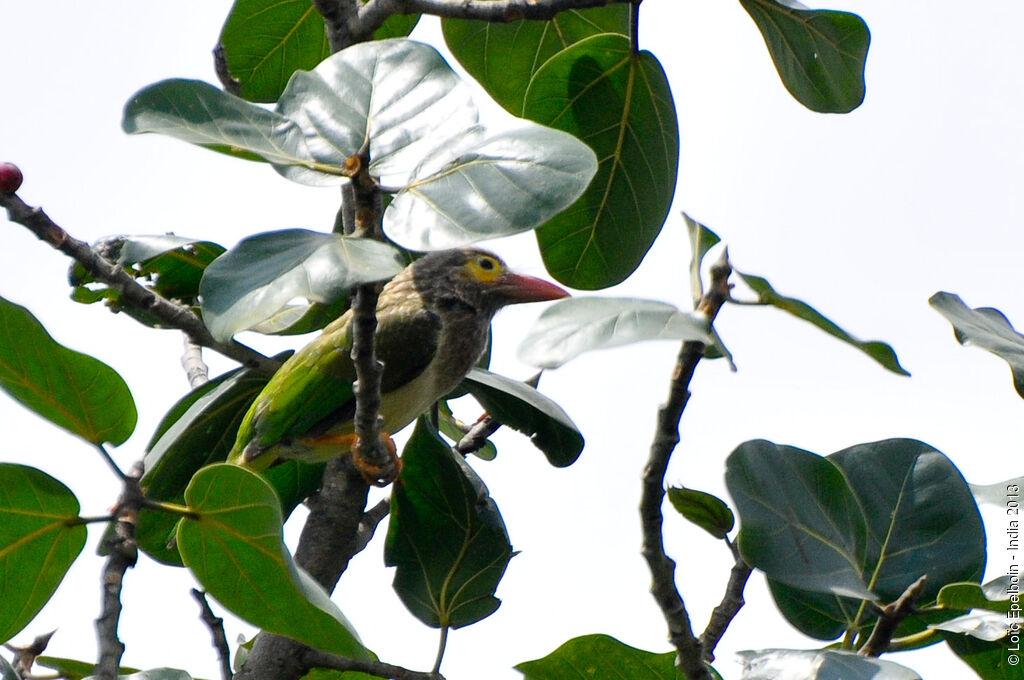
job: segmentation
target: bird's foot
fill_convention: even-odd
[[[380,438],[380,444],[386,457],[385,462],[379,465],[366,459],[363,454],[365,450],[362,442],[357,436],[351,448],[353,464],[367,482],[372,485],[382,487],[389,485],[399,477],[402,467],[402,460],[398,457],[396,444],[388,433],[382,432]],[[373,455],[379,459],[380,455]],[[377,450],[374,454],[381,453]]]

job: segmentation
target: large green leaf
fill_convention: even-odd
[[[906,439],[893,439],[851,447],[825,458],[797,449],[759,440],[742,444],[728,458],[726,480],[741,518],[740,547],[750,564],[767,572],[777,604],[790,621],[808,635],[830,640],[846,629],[860,629],[874,616],[862,608],[857,597],[887,602],[895,600],[922,575],[928,576],[921,601],[933,600],[944,583],[979,579],[985,563],[984,531],[977,508],[960,473],[944,455],[922,443]]]
[[[554,368],[562,365],[583,352],[620,346],[650,340],[692,340],[711,345],[717,343],[705,316],[695,313],[682,311],[667,303],[633,298],[574,297],[561,300],[546,308],[527,333],[518,350],[519,360],[543,368]]]
[[[446,44],[459,62],[502,107],[516,115],[523,115],[523,100],[531,79],[546,61],[562,50],[586,38],[603,33],[629,34],[629,7],[623,3],[584,10],[567,10],[549,21],[533,21],[525,20],[503,23],[455,19],[442,19],[442,28]]]
[[[949,646],[957,656],[967,664],[984,680],[1021,680],[1020,642],[1012,643],[1009,638],[1001,642],[992,642],[981,640],[970,636],[947,633],[943,635]]]
[[[791,0],[740,0],[741,4],[754,20],[762,34],[785,86],[798,101],[809,109],[820,112],[847,113],[860,105],[865,95],[864,72],[870,37],[867,25],[859,16],[851,13],[827,10],[811,10]]]
[[[599,161],[597,175],[581,198],[538,230],[537,237],[547,269],[556,279],[575,288],[598,289],[621,282],[635,270],[662,228],[672,201],[677,179],[679,139],[675,109],[667,78],[657,59],[648,52],[632,53],[629,38],[618,34],[601,34],[582,40],[549,59],[533,76],[525,97],[524,112],[528,118],[573,134],[594,149]]]
[[[280,167],[295,165],[316,169],[328,175],[340,175],[341,168],[318,165],[309,151],[302,132],[295,122],[279,114],[254,105],[201,81],[170,79],[148,86],[134,95],[125,107],[122,128],[129,134],[160,133],[194,144],[249,160],[265,161]],[[341,176],[335,176],[333,184],[341,184]]]
[[[532,443],[544,453],[550,463],[558,467],[567,467],[577,460],[584,447],[584,438],[570,418],[559,405],[526,383],[509,379],[479,368],[474,368],[466,377],[467,388],[490,415],[505,425],[530,436]]]
[[[113,369],[96,359],[59,345],[28,310],[0,297],[0,387],[23,405],[59,426],[94,444],[109,442],[118,445],[127,440],[134,430],[137,420],[137,413],[134,401],[126,383]]]
[[[929,304],[953,325],[956,339],[962,345],[973,344],[998,356],[1007,362],[1011,368],[1015,390],[1024,399],[1024,336],[1017,332],[1003,313],[993,308],[969,308],[959,296],[944,292],[938,292],[929,299]]]
[[[765,278],[733,270],[757,295],[760,303],[778,308],[814,325],[820,329],[863,352],[890,371],[907,376],[911,375],[900,364],[895,352],[888,344],[877,341],[862,341],[854,337],[806,303],[800,300],[779,294]]]
[[[493,613],[501,602],[493,595],[513,553],[501,515],[482,482],[460,456],[441,440],[422,417],[403,453],[403,472],[392,493],[391,516],[385,547],[385,564],[396,567],[394,587],[401,600],[416,617],[429,626],[457,628],[477,622]]]
[[[0,462],[0,642],[8,640],[23,629],[49,600],[84,546],[87,535],[86,525],[78,521],[79,504],[71,489],[36,468]]]
[[[218,464],[203,469],[194,477],[185,494],[188,506],[198,517],[182,519],[177,532],[178,547],[183,559],[207,592],[240,618],[267,631],[292,638],[319,649],[349,657],[366,660],[370,657],[351,625],[322,588],[294,563],[283,542],[281,531],[283,519],[277,494],[271,486],[257,474],[235,465]]]
[[[744,668],[739,680],[921,680],[920,676],[912,670],[890,661],[862,656],[850,652],[835,650],[811,650],[768,649],[739,652]]]
[[[396,249],[374,240],[298,229],[291,229],[259,234],[246,238],[207,267],[200,286],[204,321],[216,339],[227,340],[236,333],[257,325],[281,311],[296,297],[303,297],[315,302],[330,303],[341,297],[357,284],[389,279],[404,268],[404,261]]]
[[[597,634],[578,637],[567,641],[552,653],[540,659],[520,663],[514,667],[524,675],[525,680],[565,680],[569,678],[591,679],[618,678],[633,680],[685,680],[684,674],[675,667],[676,653],[654,653],[631,647],[610,636]]]
[[[236,0],[223,27],[220,39],[229,73],[237,81],[242,98],[257,102],[273,102],[279,98],[292,74],[297,70],[310,70],[332,54],[323,19],[310,0]],[[408,35],[418,22],[419,15],[394,14],[374,34],[376,39],[394,38]]]

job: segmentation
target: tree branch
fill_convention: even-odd
[[[719,605],[715,607],[708,623],[700,638],[704,660],[709,663],[714,660],[714,650],[724,634],[726,630],[745,603],[743,595],[746,584],[752,572],[752,568],[745,562],[734,543],[726,539],[734,557],[734,562],[726,588]]]
[[[634,0],[368,0],[351,20],[348,29],[349,39],[355,42],[368,39],[392,14],[428,14],[446,18],[470,19],[491,22],[505,23],[520,20],[550,20],[563,11],[601,7],[614,4],[632,4]]]
[[[859,650],[859,654],[870,657],[879,657],[888,650],[895,632],[901,623],[914,612],[916,603],[920,597],[927,578],[923,575],[907,588],[897,600],[882,609],[873,631],[864,646]]]
[[[128,568],[134,566],[137,560],[138,550],[135,540],[135,534],[140,509],[145,501],[139,482],[143,472],[142,463],[135,464],[125,477],[121,495],[114,510],[115,518],[114,531],[107,533],[100,550],[108,555],[102,578],[102,612],[96,622],[99,645],[99,659],[94,671],[97,680],[116,680],[124,647],[118,636],[118,623],[122,608],[121,595],[124,576]]]
[[[230,660],[230,651],[223,624],[223,619],[215,615],[209,604],[205,593],[193,587],[190,592],[200,607],[200,618],[210,632],[214,647],[217,652],[220,665],[221,680],[231,680],[233,675]]]
[[[74,238],[52,220],[41,208],[29,206],[16,195],[0,193],[0,206],[6,208],[10,220],[28,228],[40,239],[81,264],[93,277],[118,291],[125,302],[158,318],[169,328],[181,330],[196,344],[210,348],[237,361],[247,367],[271,374],[279,367],[279,363],[235,341],[225,343],[215,340],[200,318],[186,307],[175,304],[141,285],[122,268],[97,253],[85,242]]]
[[[333,54],[352,44],[368,39],[372,33],[355,38],[350,31],[356,23],[360,0],[313,0],[314,5],[325,21],[328,40]]]
[[[664,480],[671,455],[679,440],[679,422],[690,395],[688,387],[696,367],[703,355],[704,344],[688,340],[682,344],[670,385],[669,399],[658,411],[657,427],[643,475],[643,488],[640,507],[643,541],[642,553],[648,564],[652,577],[651,591],[669,627],[669,639],[677,651],[677,663],[689,680],[711,680],[711,675],[704,663],[704,655],[701,642],[694,636],[688,612],[675,584],[675,562],[665,553],[662,533],[663,519]],[[731,270],[726,252],[711,269],[712,283],[697,308],[712,322],[728,297],[730,287],[728,280]]]
[[[309,649],[304,655],[304,661],[312,668],[321,668],[342,671],[356,671],[393,680],[445,680],[441,674],[434,672],[422,672],[409,670],[402,667],[380,662],[368,662],[358,661],[316,650]]]

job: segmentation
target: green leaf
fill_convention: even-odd
[[[84,546],[87,535],[86,526],[78,521],[79,503],[71,490],[57,480],[35,468],[8,463],[0,463],[0,642],[9,640],[27,625],[49,600]]]
[[[943,586],[937,596],[937,604],[947,608],[968,611],[976,608],[991,611],[1005,613],[1009,612],[1011,608],[1011,597],[1009,587],[1011,580],[1009,576],[1003,576],[983,586],[975,582],[950,583]]]
[[[1007,362],[1011,368],[1014,386],[1019,396],[1024,397],[1024,337],[1016,331],[1002,312],[993,308],[969,308],[958,295],[942,292],[938,292],[929,299],[929,304],[953,325],[956,339],[962,345],[973,344],[998,356]]]
[[[118,445],[126,441],[135,429],[137,413],[134,401],[126,383],[112,368],[94,358],[69,349],[57,343],[27,309],[0,297],[0,387],[23,405],[59,426],[94,444],[108,442]]]
[[[910,374],[902,368],[894,351],[889,345],[878,341],[861,341],[851,335],[801,300],[781,295],[762,277],[746,274],[733,270],[757,295],[760,303],[778,308],[814,325],[825,332],[860,350],[890,371],[902,375],[909,376]]]
[[[650,340],[692,340],[711,345],[717,343],[705,316],[692,312],[684,312],[669,304],[657,301],[632,298],[573,297],[561,300],[547,307],[527,333],[519,346],[518,355],[521,361],[543,368],[557,368],[584,352],[615,347]]]
[[[254,105],[204,82],[172,78],[149,86],[134,95],[125,108],[122,127],[129,134],[160,133],[223,153],[250,160],[268,162],[280,168],[295,165],[317,170],[322,173],[340,173],[342,168],[319,166],[310,153],[302,132],[295,122],[279,114]],[[334,176],[333,184],[341,184],[342,176]]]
[[[944,637],[948,645],[958,657],[968,665],[984,680],[1020,680],[1021,676],[1019,643],[1012,646],[1008,638],[1002,642],[988,642],[970,636],[946,633]],[[1012,656],[1016,660],[1011,662]],[[1011,650],[1010,646],[1017,647]]]
[[[704,257],[710,249],[720,242],[720,237],[702,224],[697,222],[684,212],[682,215],[688,231],[691,249],[691,258],[689,267],[691,292],[694,302],[694,308],[697,307],[704,294],[703,284],[701,274],[701,267]]]
[[[457,628],[477,622],[493,613],[501,602],[493,595],[513,553],[501,515],[482,482],[460,456],[440,440],[422,417],[403,453],[403,471],[392,492],[391,515],[385,546],[385,563],[396,568],[393,586],[401,601],[422,622],[433,627]]]
[[[473,368],[465,379],[468,390],[490,414],[501,423],[530,436],[531,442],[544,453],[550,463],[557,467],[567,467],[577,460],[584,447],[584,438],[575,425],[561,407],[526,383],[509,379],[482,369]]]
[[[82,680],[95,672],[95,663],[65,658],[48,656],[41,656],[36,658],[36,663],[41,666],[55,670],[66,680]],[[139,669],[122,665],[119,669],[119,675],[126,675],[139,672]]]
[[[154,257],[140,260],[136,276],[153,278],[152,290],[165,298],[182,300],[193,305],[199,294],[200,281],[207,266],[226,251],[222,246],[209,242],[191,241],[181,246],[171,249]]]
[[[274,102],[279,98],[292,74],[297,70],[310,70],[331,54],[323,18],[310,0],[235,0],[221,32],[220,39],[229,73],[238,83],[240,97],[253,102]]]
[[[668,492],[668,498],[674,508],[687,520],[703,529],[718,539],[724,539],[733,528],[735,523],[734,515],[726,503],[714,495],[698,490],[681,487],[669,487]]]
[[[277,494],[271,486],[257,474],[235,465],[219,464],[205,468],[195,475],[184,495],[189,507],[199,518],[183,518],[177,531],[178,546],[183,559],[207,592],[240,618],[267,631],[292,638],[316,648],[357,659],[370,658],[351,625],[322,588],[295,565],[284,544],[281,533],[283,519]]]
[[[676,653],[655,653],[642,650],[627,645],[610,636],[596,634],[572,638],[546,657],[518,664],[514,667],[524,675],[525,680],[564,680],[568,678],[592,679],[619,678],[634,680],[685,680],[684,674],[675,667]]]
[[[892,439],[852,447],[823,458],[799,449],[758,441],[743,443],[727,460],[726,481],[741,518],[740,547],[749,562],[767,573],[777,604],[793,625],[809,635],[829,640],[846,629],[860,630],[871,617],[858,613],[859,603],[842,597],[872,599],[869,590],[883,603],[894,601],[921,575],[929,576],[921,601],[933,600],[943,584],[980,578],[985,563],[984,532],[978,510],[960,473],[944,455],[920,442],[904,439]]]
[[[388,245],[369,239],[297,229],[290,229],[259,234],[246,238],[207,267],[200,287],[204,320],[214,337],[225,341],[238,332],[255,326],[278,313],[295,297],[304,297],[312,301],[328,304],[343,296],[355,285],[389,279],[405,267],[399,252]]]
[[[860,106],[865,94],[864,71],[870,39],[868,27],[860,17],[851,13],[827,10],[811,10],[789,0],[740,0],[741,4],[755,21],[764,38],[777,70],[788,91],[802,104],[813,111],[831,113],[846,113]]]
[[[21,680],[20,676],[5,658],[0,657],[0,680]]]
[[[798,678],[802,680],[921,680],[920,676],[911,669],[889,661],[861,656],[851,652],[832,650],[810,650],[766,649],[739,652],[744,668],[741,680],[778,680],[782,678]]]
[[[252,328],[256,332],[272,335],[300,335],[321,330],[327,325],[342,315],[348,309],[350,302],[348,296],[344,296],[329,304],[324,304],[316,302],[304,305],[287,305],[279,312]]]
[[[629,34],[629,8],[624,5],[612,5],[606,7],[562,12],[550,21],[535,21],[525,20],[503,23],[455,19],[442,19],[442,29],[447,46],[466,71],[478,81],[493,99],[514,115],[523,115],[523,102],[527,88],[533,76],[547,60],[566,48],[586,38],[603,33]]]
[[[677,179],[679,138],[675,109],[667,78],[657,59],[648,52],[632,53],[629,38],[618,34],[601,34],[582,40],[547,60],[532,78],[525,98],[524,111],[527,118],[573,134],[592,148],[599,159],[597,174],[581,198],[538,230],[537,237],[547,269],[559,281],[579,289],[601,289],[621,282],[635,270],[662,228],[672,201]]]

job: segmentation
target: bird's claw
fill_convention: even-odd
[[[397,453],[397,448],[392,438],[386,433],[381,432],[380,444],[384,450],[386,460],[383,465],[378,465],[363,456],[364,449],[362,439],[357,438],[351,449],[353,464],[367,482],[373,486],[384,487],[392,483],[399,477],[402,467],[402,463]],[[381,458],[381,456],[373,455],[372,458]],[[372,455],[379,452],[373,450]]]

